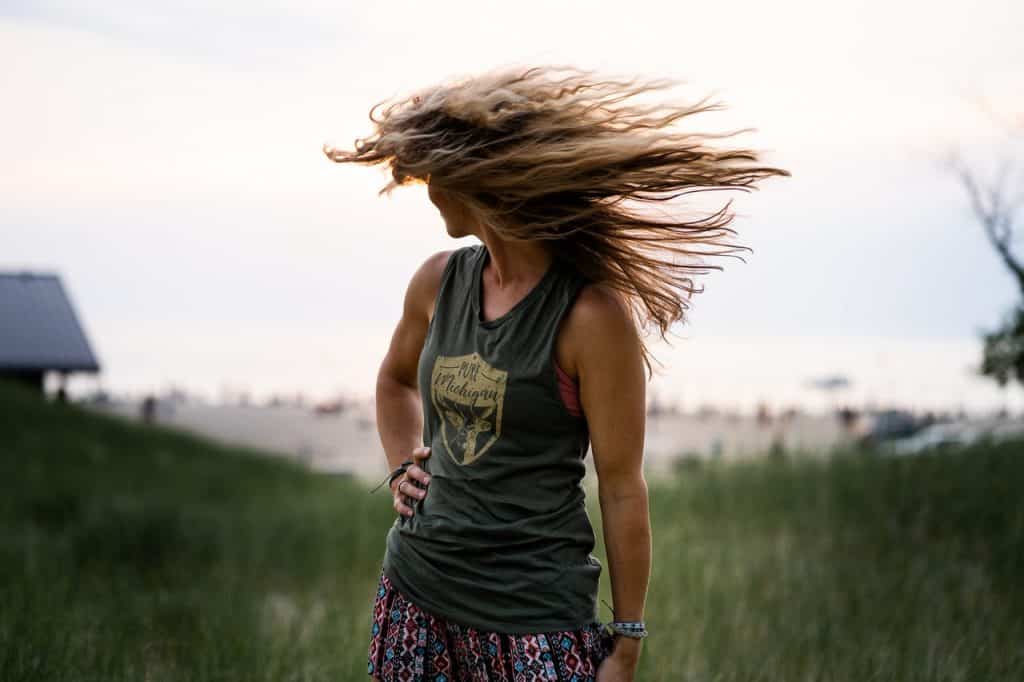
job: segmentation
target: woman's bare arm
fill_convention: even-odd
[[[618,620],[643,620],[651,562],[651,539],[647,487],[642,468],[646,411],[645,391],[646,383],[641,344],[635,325],[624,302],[611,290],[598,286],[587,286],[581,293],[571,316],[573,337],[587,342],[573,343],[576,370],[579,378],[581,404],[588,424],[598,484],[604,537],[613,596],[614,618]],[[641,640],[618,637],[615,654],[635,663],[640,654]]]
[[[443,251],[430,256],[418,269],[409,282],[404,300],[402,314],[394,332],[387,352],[379,370],[376,385],[376,407],[377,427],[390,470],[412,457],[413,449],[422,446],[423,416],[417,376],[418,360],[424,343],[443,271],[451,251]],[[411,507],[400,505],[399,512],[408,515],[413,511]]]

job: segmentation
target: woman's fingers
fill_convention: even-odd
[[[394,486],[393,506],[398,513],[407,516],[414,515],[414,510],[410,505],[426,496],[426,487],[430,481],[430,476],[418,463],[430,456],[430,447],[423,446],[413,449],[412,458],[415,463],[407,467],[404,474]]]
[[[416,482],[414,485],[416,489],[414,494],[420,499],[425,498],[426,491],[424,490],[430,481],[430,474],[425,471],[421,466],[421,462],[430,456],[431,447],[427,446],[422,446],[414,449],[412,455],[414,463],[407,468],[406,475]]]
[[[406,475],[420,484],[425,487],[429,484],[431,478],[429,474],[416,464],[409,467],[406,471]],[[416,493],[425,493],[425,491],[418,488],[416,489]],[[422,494],[418,497],[423,498]]]
[[[413,516],[413,510],[409,507],[401,502],[400,503],[399,499],[397,495],[394,499],[393,504],[394,509],[400,514],[404,516]]]
[[[409,477],[402,490],[406,495],[417,499],[421,499],[426,496],[425,483],[415,483],[419,480],[411,472],[411,466],[410,469],[406,472]]]
[[[404,476],[399,479],[399,483],[393,487],[393,508],[400,514],[406,516],[412,516],[414,512],[412,508],[406,503],[412,500],[404,493],[414,488],[413,484]]]

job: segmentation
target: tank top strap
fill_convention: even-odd
[[[524,332],[528,332],[522,337],[534,340],[536,344],[531,350],[543,359],[552,357],[560,326],[565,316],[571,308],[579,292],[585,283],[584,278],[568,263],[561,259],[556,259],[554,264],[555,271],[547,284],[538,304],[526,313],[520,321]]]
[[[470,281],[473,265],[474,245],[468,245],[456,249],[449,257],[444,268],[435,302],[434,310],[429,323],[427,333],[428,338],[434,333],[435,321],[440,318],[445,326],[461,326],[468,324],[467,305],[471,285]]]

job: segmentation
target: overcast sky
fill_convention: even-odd
[[[368,396],[412,271],[431,252],[472,242],[452,242],[422,187],[400,188],[389,199],[375,194],[388,180],[382,169],[337,166],[321,155],[324,141],[343,146],[371,132],[367,112],[380,99],[445,78],[510,63],[569,63],[612,73],[675,77],[686,82],[675,94],[694,99],[712,92],[730,108],[691,119],[708,129],[757,128],[732,140],[762,150],[765,161],[791,170],[793,178],[767,180],[757,194],[735,194],[737,240],[755,250],[741,260],[721,257],[677,332],[693,345],[658,356],[685,382],[685,368],[707,371],[707,395],[725,399],[761,362],[790,377],[829,371],[845,372],[885,400],[920,394],[920,377],[942,374],[943,399],[970,387],[981,403],[997,395],[983,384],[964,384],[965,362],[978,360],[978,329],[992,327],[1016,298],[1014,284],[973,221],[963,191],[940,163],[949,149],[960,148],[979,168],[1007,149],[979,102],[1000,113],[1024,113],[1024,4],[1010,0],[972,2],[727,3],[471,2],[308,3],[184,2],[16,2],[0,5],[3,177],[0,183],[0,268],[55,271],[63,277],[104,366],[103,384],[112,389],[158,388],[172,382],[212,392],[229,385],[255,390],[353,391]],[[885,375],[910,365],[900,353],[921,363],[919,379]],[[764,375],[756,395],[784,382]],[[679,392],[697,400],[702,390],[692,384]],[[766,343],[778,352],[766,363]],[[802,365],[812,353],[821,364]]]

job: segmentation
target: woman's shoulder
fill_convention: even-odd
[[[622,293],[605,283],[585,280],[580,284],[579,291],[569,312],[570,319],[579,327],[587,331],[596,332],[608,331],[616,327],[633,326],[633,320],[628,303]]]
[[[480,248],[484,248],[482,244],[472,244],[435,252],[426,258],[419,268],[426,273],[429,279],[436,280],[438,284],[442,276],[448,265],[460,259],[464,260],[471,257],[478,252]]]
[[[438,251],[425,258],[418,267],[412,276],[407,287],[407,300],[413,303],[417,309],[426,312],[428,320],[432,315],[433,308],[442,284],[445,271],[459,253],[470,247],[458,248]]]
[[[622,293],[604,283],[585,280],[580,285],[579,290],[566,314],[560,335],[569,367],[565,368],[570,375],[577,378],[582,354],[578,351],[598,339],[610,342],[598,344],[614,348],[617,343],[627,343],[637,336],[636,326],[630,308]]]

